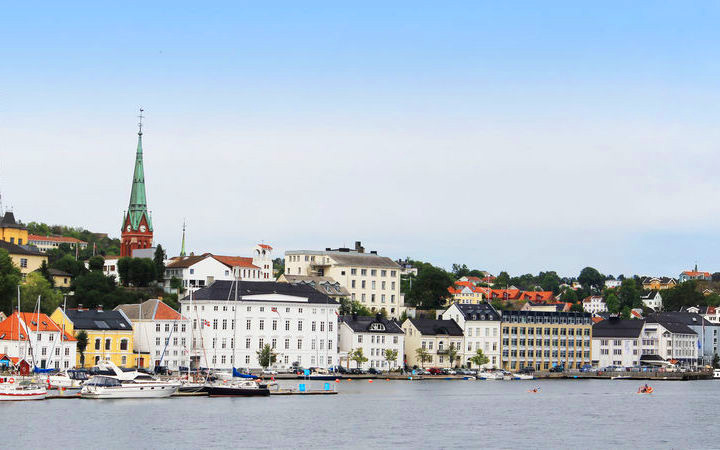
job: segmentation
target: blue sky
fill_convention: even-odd
[[[21,219],[75,225],[119,235],[119,223],[128,200],[136,137],[137,107],[146,108],[145,156],[148,196],[156,228],[156,240],[173,253],[179,249],[181,222],[187,217],[189,246],[195,251],[246,254],[256,241],[270,242],[278,250],[348,245],[357,239],[389,256],[422,258],[447,267],[458,261],[473,267],[521,273],[553,269],[570,276],[589,264],[606,273],[675,274],[696,262],[707,271],[720,270],[720,258],[714,238],[719,223],[717,165],[720,56],[720,7],[716,3],[622,2],[582,5],[572,2],[449,2],[365,2],[342,6],[339,2],[272,3],[126,3],[112,7],[89,3],[45,3],[5,5],[0,20],[0,187],[5,201]]]

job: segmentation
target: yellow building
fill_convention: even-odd
[[[133,330],[131,322],[122,311],[104,311],[100,308],[94,309],[80,308],[63,310],[59,308],[51,315],[51,319],[61,326],[65,325],[66,331],[76,337],[80,331],[85,331],[88,337],[87,344],[84,354],[84,364],[81,364],[81,353],[77,352],[77,367],[91,367],[101,360],[110,360],[118,366],[123,367],[138,367],[148,367],[149,361],[147,356],[139,354],[134,351]]]
[[[452,296],[446,300],[446,305],[450,306],[455,303],[462,304],[479,304],[483,303],[484,294],[483,296],[484,288],[475,286],[468,282],[456,282],[455,286],[448,287],[448,291]]]
[[[72,278],[72,274],[67,273],[56,269],[48,269],[48,270],[53,279],[54,285],[57,288],[68,288],[71,286]]]
[[[676,280],[672,278],[668,277],[646,277],[641,280],[643,289],[646,290],[661,290],[670,289],[676,286],[677,284]]]
[[[442,320],[407,318],[401,326],[405,334],[405,361],[409,367],[433,367],[448,368],[462,364],[460,357],[462,352],[464,337],[464,332],[454,320]],[[457,352],[456,361],[451,361],[449,355],[449,348],[454,348]],[[425,357],[422,361],[418,351],[421,347],[425,353]]]
[[[0,241],[8,242],[8,243],[20,245],[25,245],[29,244],[28,235],[28,230],[22,225],[16,222],[13,212],[6,212],[4,216],[0,217]]]
[[[506,370],[514,371],[526,367],[531,367],[537,370],[547,370],[555,366],[562,366],[566,369],[577,369],[592,363],[591,347],[592,339],[592,322],[590,313],[569,312],[516,311],[503,311],[501,327],[502,347],[502,367]]]
[[[40,269],[43,261],[47,262],[48,258],[45,254],[41,253],[33,248],[33,247],[21,246],[4,241],[0,241],[0,249],[6,250],[9,254],[13,264],[19,267],[21,273],[24,280],[28,274],[36,270]]]

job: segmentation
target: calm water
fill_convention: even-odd
[[[720,448],[720,381],[674,382],[653,382],[655,394],[637,395],[638,382],[623,380],[555,380],[545,381],[344,381],[338,385],[339,396],[276,396],[269,398],[178,398],[151,400],[60,400],[0,404],[3,448],[215,448],[500,448]],[[539,386],[542,393],[532,394],[526,390]]]

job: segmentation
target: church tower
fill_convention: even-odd
[[[137,148],[133,179],[131,193],[128,210],[126,211],[121,231],[121,257],[131,256],[134,249],[152,248],[153,236],[153,228],[151,218],[148,212],[144,178],[143,156],[142,143],[142,109],[140,109],[140,117]]]

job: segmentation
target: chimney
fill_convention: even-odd
[[[370,251],[370,254],[376,255],[378,254],[376,250],[372,250],[374,251]]]
[[[361,241],[356,241],[355,244],[355,249],[357,253],[364,253],[364,248],[361,244]]]
[[[383,318],[383,315],[381,313],[377,313],[376,316],[376,320],[380,321],[381,322]]]

